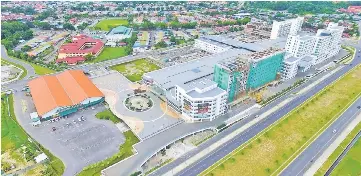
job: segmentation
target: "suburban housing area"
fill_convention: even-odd
[[[361,171],[361,161],[359,155],[361,128],[361,45],[360,35],[361,13],[360,2],[274,2],[200,1],[196,2],[170,1],[161,2],[119,1],[80,2],[74,1],[10,1],[2,2],[1,53],[1,106],[2,149],[1,166],[2,175],[18,175],[25,176],[40,175],[63,176],[164,175],[259,175],[359,175]]]

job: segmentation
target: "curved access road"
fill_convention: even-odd
[[[12,58],[8,56],[5,48],[4,45],[1,45],[1,58],[8,61],[18,64],[22,66],[27,70],[27,75],[22,79],[30,79],[28,78],[33,77],[37,75],[35,72],[34,68],[29,64],[25,62],[15,59]]]

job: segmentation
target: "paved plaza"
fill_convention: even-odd
[[[97,87],[105,94],[105,99],[113,113],[123,120],[141,140],[147,139],[165,129],[169,128],[178,124],[183,123],[183,121],[178,114],[177,114],[155,95],[147,91],[145,94],[150,97],[151,101],[153,102],[153,106],[149,109],[145,111],[141,112],[137,112],[130,110],[125,106],[124,101],[130,96],[134,93],[134,89],[136,89],[140,87],[147,90],[148,87],[137,84],[132,83],[122,75],[119,73],[115,72],[108,75],[96,78],[92,80]],[[108,81],[110,80],[117,80],[115,81]]]
[[[64,163],[66,167],[64,175],[74,175],[88,165],[103,160],[108,157],[112,156],[119,151],[119,146],[125,142],[124,136],[118,128],[111,121],[95,119],[95,113],[105,110],[105,106],[101,104],[93,106],[95,108],[90,108],[82,110],[68,116],[68,118],[60,118],[59,121],[54,122],[46,121],[37,127],[32,126],[29,113],[35,112],[35,108],[30,96],[25,96],[25,92],[16,92],[14,95],[14,110],[19,123],[32,137],[46,148],[52,153],[61,159]],[[79,120],[82,116],[85,120],[83,121]]]

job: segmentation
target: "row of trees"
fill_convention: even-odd
[[[124,39],[121,41],[127,43],[125,50],[125,53],[128,55],[132,53],[133,51],[133,47],[134,43],[138,40],[137,33],[133,32],[131,37],[129,38]]]
[[[26,15],[32,15],[36,14],[36,11],[34,10],[35,9],[29,6],[24,6],[26,7],[1,7],[1,11],[4,12],[19,13],[24,13]]]
[[[359,3],[357,2],[351,2],[341,1],[336,3],[331,1],[296,1],[298,2],[290,1],[262,1],[264,2],[259,1],[255,2],[254,1],[250,1],[245,3],[245,7],[249,8],[258,9],[266,9],[278,11],[282,11],[286,10],[291,13],[296,14],[318,14],[322,13],[327,14],[331,14],[335,13],[337,9],[342,8],[346,8],[350,5],[356,5]]]
[[[30,29],[28,25],[17,21],[11,21],[7,22],[7,21],[1,23],[1,38],[2,38],[1,42],[5,47],[7,49],[12,49],[18,44],[20,40],[28,40],[32,38],[33,38],[33,33]]]
[[[31,24],[31,22],[28,22],[30,26],[31,25],[36,26],[37,27],[43,30],[49,30],[53,28],[56,28],[56,26],[54,26],[47,22],[43,22],[38,20],[36,20]],[[74,26],[72,24],[68,23],[64,23],[63,25],[63,29],[67,30],[71,30],[75,31],[76,30]],[[87,24],[86,25],[84,28],[84,29],[86,28]],[[85,23],[81,24],[84,25],[84,24]]]
[[[58,71],[64,70],[67,66],[66,64],[61,64],[59,65],[54,62],[54,61],[49,63],[45,63],[41,60],[44,60],[40,57],[36,59],[36,57],[32,56],[30,56],[24,52],[20,51],[16,51],[8,50],[7,54],[10,56],[12,56],[20,59],[23,60],[39,65],[53,70]]]

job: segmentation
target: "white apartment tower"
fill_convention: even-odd
[[[301,59],[299,58],[288,55],[286,55],[284,60],[283,63],[281,70],[281,79],[284,80],[290,79],[295,77],[297,73],[298,69],[298,65]]]
[[[327,59],[337,55],[341,48],[341,39],[344,28],[335,23],[329,23],[327,29],[319,29],[315,37],[315,44],[314,49],[312,55],[316,56],[316,62],[313,64],[317,64],[322,62]]]
[[[302,58],[306,56],[313,56],[316,58],[311,65],[314,65],[320,63],[327,59],[337,55],[341,48],[341,44],[340,44],[343,31],[343,27],[339,26],[335,23],[330,23],[326,29],[318,29],[316,36],[311,36],[289,35],[286,44],[285,48],[288,53],[295,57]]]
[[[297,35],[297,34],[301,29],[303,23],[304,17],[298,17],[298,18],[286,20],[284,21],[274,21],[273,24],[270,39],[276,39],[280,37],[284,37],[289,35],[289,34],[293,35]]]
[[[194,122],[197,121],[212,120],[221,115],[225,113],[227,109],[227,92],[222,89],[217,87],[217,83],[211,80],[207,79],[201,79],[203,80],[195,81],[189,83],[181,85],[176,85],[175,90],[175,99],[181,106],[182,115],[184,119]]]
[[[307,55],[311,55],[313,53],[313,49],[315,44],[315,38],[310,36],[291,35],[289,35],[287,40],[285,48],[286,52],[290,53],[292,56],[296,57],[301,58]]]

